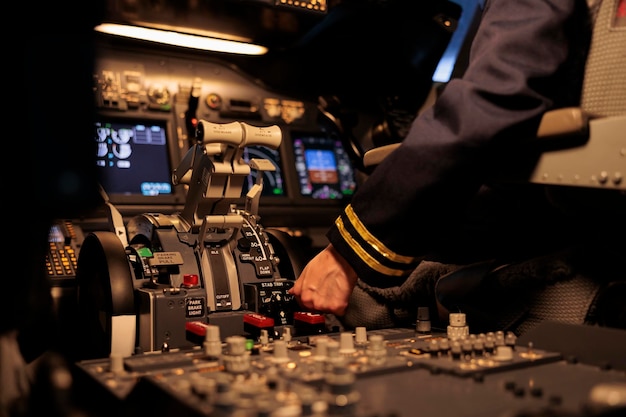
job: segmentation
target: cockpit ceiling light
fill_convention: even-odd
[[[249,55],[262,55],[267,52],[267,48],[262,46],[253,44],[182,33],[178,32],[154,29],[136,26],[106,23],[96,26],[94,30],[104,33],[136,39],[189,48],[209,51]]]

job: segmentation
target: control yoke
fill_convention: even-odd
[[[189,186],[185,206],[180,216],[194,228],[203,224],[217,224],[222,223],[217,216],[224,216],[232,213],[231,205],[241,197],[244,181],[249,174],[251,167],[258,171],[255,184],[246,195],[246,210],[248,214],[257,215],[259,201],[262,189],[262,172],[276,169],[269,161],[253,159],[249,164],[243,159],[244,148],[248,146],[264,146],[274,149],[278,148],[283,137],[279,126],[257,127],[241,122],[223,123],[219,124],[200,120],[196,132],[196,144],[191,147],[172,176],[173,185],[184,184]],[[231,223],[224,218],[224,223]]]

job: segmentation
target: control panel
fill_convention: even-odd
[[[297,324],[319,316],[298,314],[297,303],[289,291],[298,275],[297,268],[288,254],[289,239],[284,231],[265,229],[258,214],[264,187],[263,172],[276,170],[269,160],[253,158],[248,161],[241,157],[247,147],[260,146],[276,150],[284,139],[279,125],[254,126],[244,122],[215,123],[199,119],[193,144],[172,173],[173,186],[187,185],[185,204],[181,210],[169,213],[147,212],[123,221],[114,203],[109,205],[110,229],[91,232],[85,237],[77,263],[77,320],[84,331],[78,336],[82,358],[165,351],[195,347],[209,325],[217,326],[224,337],[258,333],[262,330],[276,332],[288,327],[308,334],[325,330],[311,320],[305,326]],[[253,170],[257,172],[255,181],[242,199],[243,183]]]
[[[257,174],[265,177],[264,200],[259,211],[266,225],[284,227],[328,227],[357,188],[357,173],[353,167],[340,132],[318,109],[319,103],[274,91],[230,62],[211,56],[180,50],[161,51],[157,48],[144,48],[130,44],[110,44],[104,38],[99,45],[93,76],[96,113],[93,138],[97,143],[96,161],[100,182],[109,199],[126,219],[146,211],[165,212],[180,210],[185,203],[187,186],[176,186],[172,181],[171,174],[194,144],[199,121],[224,124],[240,121],[256,127],[279,126],[284,139],[276,149],[262,144],[246,146],[240,156],[247,162],[254,159],[267,160],[274,169],[253,170],[241,183],[242,196],[254,186]]]
[[[123,410],[133,412],[140,410],[149,414],[187,416],[399,416],[458,416],[462,415],[491,416],[617,416],[626,409],[626,374],[624,370],[582,362],[577,356],[536,347],[532,341],[521,342],[512,334],[499,331],[482,334],[437,331],[419,332],[414,329],[367,330],[361,327],[349,331],[293,338],[288,331],[274,338],[265,333],[256,338],[233,336],[221,340],[218,327],[208,329],[202,346],[191,350],[126,357],[117,356],[78,363],[78,374],[86,389],[107,399],[108,412]]]
[[[46,268],[49,281],[53,286],[62,286],[68,281],[71,283],[76,274],[77,263],[80,246],[84,238],[82,230],[69,220],[58,220],[53,223],[49,229],[48,242],[49,248],[46,257]]]
[[[319,111],[318,103],[273,91],[231,63],[215,57],[180,49],[166,50],[99,37],[93,71],[95,118],[93,125],[94,157],[104,203],[99,209],[51,229],[50,279],[67,284],[63,291],[54,291],[65,334],[72,335],[75,325],[86,329],[83,349],[72,349],[77,355],[100,356],[119,349],[127,354],[137,350],[147,352],[192,347],[186,326],[221,323],[224,336],[294,325],[295,302],[288,292],[303,260],[324,243],[322,235],[355,191],[358,182],[340,134]],[[71,229],[81,235],[74,239],[68,238]],[[306,325],[317,331],[318,321]]]

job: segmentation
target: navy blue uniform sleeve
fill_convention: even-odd
[[[382,162],[362,185],[327,233],[329,240],[354,268],[361,279],[370,285],[386,287],[400,284],[430,250],[430,245],[460,218],[468,203],[481,187],[491,176],[505,154],[514,155],[514,149],[534,137],[542,114],[553,107],[578,104],[581,81],[574,75],[582,74],[587,38],[581,35],[588,24],[587,8],[585,0],[487,0],[480,23],[471,47],[468,67],[462,77],[449,82],[432,108],[417,117],[402,144]]]

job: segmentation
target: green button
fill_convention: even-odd
[[[246,345],[245,343],[246,349],[246,350],[251,351],[253,349],[254,345],[254,341],[251,339],[246,339]]]
[[[137,250],[138,254],[142,257],[153,257],[153,254],[150,248],[146,247],[144,247]]]

